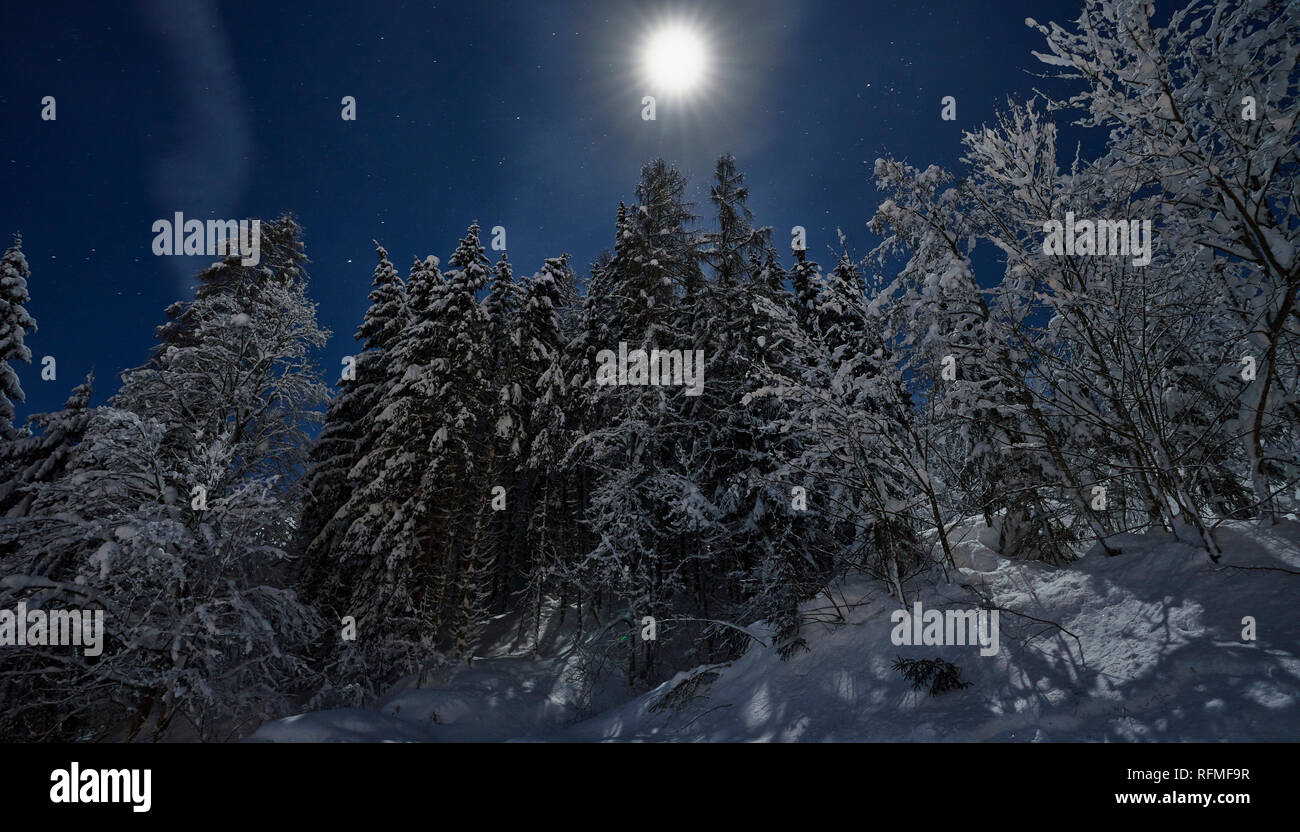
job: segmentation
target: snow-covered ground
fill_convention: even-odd
[[[665,740],[672,741],[1129,741],[1299,740],[1300,736],[1300,573],[1300,524],[1291,519],[1264,532],[1244,523],[1223,524],[1215,533],[1225,553],[1217,566],[1202,551],[1166,535],[1122,536],[1120,557],[1091,554],[1064,569],[998,558],[968,526],[956,546],[961,572],[939,588],[910,587],[926,608],[970,608],[980,592],[999,608],[999,652],[984,658],[978,646],[894,646],[890,613],[898,607],[881,586],[863,578],[847,579],[805,607],[819,619],[834,618],[838,606],[844,621],[806,625],[809,651],[782,662],[773,649],[756,645],[732,664],[685,672],[644,694],[612,703],[613,690],[586,702],[574,675],[576,650],[551,660],[512,656],[504,641],[492,655],[420,689],[407,680],[373,710],[332,710],[305,714],[262,725],[253,741]],[[943,658],[957,665],[970,687],[936,696],[914,690],[891,665],[898,658]],[[1243,639],[1246,617],[1254,618],[1255,641]]]

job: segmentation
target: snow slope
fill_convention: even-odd
[[[1093,553],[1066,568],[1002,559],[984,546],[976,529],[967,526],[956,546],[960,569],[949,584],[933,589],[911,586],[926,608],[968,607],[983,593],[1000,609],[1000,651],[983,658],[977,646],[894,646],[890,612],[898,608],[881,586],[863,578],[848,579],[804,608],[823,621],[842,611],[843,622],[809,624],[805,633],[811,650],[782,662],[772,649],[756,645],[729,666],[698,668],[631,699],[586,717],[563,661],[501,655],[475,662],[432,688],[400,686],[373,711],[323,711],[265,724],[252,739],[266,741],[493,740],[844,741],[1188,741],[1300,739],[1300,525],[1292,519],[1264,532],[1246,524],[1223,524],[1216,532],[1225,556],[1216,566],[1203,551],[1164,534],[1114,538],[1125,552],[1115,558]],[[958,665],[969,688],[933,696],[913,690],[890,665],[898,658],[944,658]],[[1243,640],[1243,617],[1255,619],[1256,641]]]

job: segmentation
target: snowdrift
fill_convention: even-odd
[[[908,588],[929,609],[990,605],[1000,610],[1000,650],[987,658],[971,646],[895,646],[890,613],[899,608],[882,586],[864,578],[846,579],[804,606],[808,615],[823,622],[805,625],[809,650],[783,662],[773,649],[756,645],[735,662],[683,672],[653,690],[589,716],[583,712],[563,660],[496,655],[463,669],[435,687],[416,689],[407,681],[373,711],[323,711],[267,723],[251,738],[255,741],[463,741],[467,740],[658,741],[1295,741],[1300,733],[1300,525],[1292,519],[1264,531],[1242,523],[1221,525],[1215,533],[1226,554],[1214,565],[1203,550],[1161,533],[1116,537],[1124,554],[1112,558],[1095,552],[1064,568],[1001,558],[985,546],[988,537],[969,525],[953,536],[959,567],[945,586]],[[934,696],[912,688],[892,666],[897,658],[941,658],[958,666],[969,687]]]

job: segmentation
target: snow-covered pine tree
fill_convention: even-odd
[[[30,276],[30,268],[23,252],[21,234],[15,234],[11,245],[0,259],[0,440],[16,439],[24,432],[14,425],[14,403],[26,400],[17,374],[10,362],[16,360],[30,363],[32,354],[24,342],[25,335],[36,331],[36,322],[23,305],[30,300],[26,281]]]
[[[350,597],[357,560],[338,550],[338,544],[356,517],[344,510],[355,485],[349,479],[350,472],[367,449],[366,442],[372,434],[379,405],[392,379],[389,364],[390,353],[408,324],[404,283],[388,258],[388,252],[375,241],[378,262],[373,275],[367,311],[354,337],[363,347],[354,359],[351,376],[339,379],[340,391],[332,400],[326,414],[324,426],[312,450],[311,466],[303,485],[303,513],[297,531],[297,550],[305,562],[307,595],[319,605],[335,611]]]
[[[628,680],[653,674],[657,642],[641,642],[642,661],[638,664],[635,626],[645,614],[664,619],[687,581],[686,560],[706,556],[691,545],[696,531],[712,512],[690,470],[689,439],[677,431],[685,395],[682,387],[594,385],[586,388],[596,397],[600,420],[578,442],[592,476],[591,496],[584,514],[598,542],[582,564],[589,581],[617,601],[628,630]],[[619,337],[631,349],[693,349],[692,336],[681,324],[690,315],[678,309],[678,300],[701,283],[697,236],[687,228],[694,219],[684,199],[685,179],[662,159],[644,165],[635,205],[626,212],[613,255],[600,279],[609,287],[605,294],[621,314]],[[591,346],[618,354],[618,342]]]
[[[0,521],[0,544],[23,543],[13,557],[6,558],[0,602],[103,609],[107,643],[97,660],[35,648],[21,656],[35,672],[14,684],[28,687],[20,698],[32,705],[6,716],[22,735],[131,738],[147,728],[154,739],[165,737],[178,716],[202,739],[236,737],[258,721],[285,713],[291,697],[313,681],[303,657],[320,634],[320,620],[285,587],[294,505],[280,474],[299,468],[309,448],[303,429],[325,393],[308,355],[326,340],[305,293],[304,255],[296,222],[287,216],[264,226],[262,266],[244,267],[231,257],[204,274],[211,289],[179,309],[184,337],[157,350],[148,365],[127,373],[111,407],[98,409],[60,478],[33,486],[35,497],[27,516]],[[56,707],[75,698],[81,708]]]
[[[590,266],[584,290],[573,318],[573,330],[565,345],[562,361],[566,389],[568,393],[566,412],[571,439],[554,472],[571,484],[572,496],[567,514],[573,538],[562,581],[578,609],[577,625],[581,629],[584,624],[583,604],[597,615],[606,595],[604,585],[595,580],[586,563],[577,555],[593,550],[598,540],[586,520],[598,471],[591,463],[591,449],[583,439],[604,423],[604,412],[608,405],[595,381],[597,355],[601,349],[615,348],[621,335],[620,318],[613,313],[618,299],[613,296],[612,251],[604,250]],[[626,205],[620,201],[615,227],[616,247],[622,238],[621,229],[626,225]]]
[[[33,496],[26,487],[34,483],[51,481],[62,475],[74,448],[83,436],[91,416],[89,405],[92,396],[93,374],[87,374],[83,382],[74,388],[61,410],[53,413],[36,414],[30,417],[27,435],[0,442],[0,470],[8,471],[6,481],[0,485],[0,516],[20,516],[26,513]]]
[[[606,250],[591,264],[585,290],[579,303],[574,333],[566,348],[565,367],[568,388],[574,392],[572,410],[576,417],[574,426],[579,435],[584,435],[592,428],[604,422],[602,412],[605,400],[595,382],[597,362],[596,357],[603,349],[616,349],[622,335],[621,299],[614,294],[615,262],[619,259],[627,223],[627,207],[620,201],[615,224],[615,248],[613,252]],[[581,455],[567,455],[565,465],[578,481],[582,496],[580,505],[586,506],[586,496],[590,491],[591,468],[583,463]]]
[[[497,466],[490,464],[493,391],[490,314],[477,294],[488,285],[490,268],[479,240],[479,226],[473,224],[448,262],[451,267],[444,280],[432,258],[413,270],[407,284],[411,323],[390,359],[393,382],[380,403],[373,443],[352,472],[359,485],[346,509],[357,516],[342,545],[366,558],[348,608],[358,621],[360,649],[377,685],[418,669],[434,652],[444,635],[469,658],[485,611],[483,593],[491,591],[494,559],[487,518]]]
[[[795,531],[791,486],[780,467],[780,459],[795,453],[790,434],[779,431],[788,411],[780,397],[755,397],[772,365],[785,367],[788,353],[779,318],[769,316],[766,301],[790,312],[789,296],[781,285],[784,275],[770,241],[770,229],[754,227],[748,191],[732,157],[718,159],[711,196],[716,212],[716,229],[707,234],[703,257],[713,273],[702,306],[709,314],[696,336],[711,357],[706,394],[685,405],[684,433],[693,436],[692,468],[719,514],[712,541],[705,538],[714,557],[696,564],[695,580],[700,616],[734,619],[745,625],[763,617],[775,626],[780,650],[787,656],[800,647],[798,603],[813,592],[808,577],[815,572],[811,550],[818,541]],[[738,629],[712,624],[708,635],[733,639],[729,653],[749,646],[733,640]]]
[[[385,350],[383,368],[387,374],[374,410],[373,423],[361,441],[357,461],[348,476],[353,492],[340,511],[352,520],[338,548],[346,560],[344,571],[354,576],[343,589],[344,601],[338,612],[356,618],[357,642],[344,646],[351,681],[368,687],[371,693],[404,674],[416,671],[436,647],[445,571],[436,561],[433,506],[420,487],[428,461],[428,451],[443,409],[427,386],[444,369],[440,358],[446,345],[444,318],[438,304],[448,288],[434,256],[414,261],[407,278],[406,306],[409,322]]]
[[[515,353],[519,348],[515,328],[525,289],[515,280],[507,255],[503,252],[492,272],[492,276],[484,302],[491,326],[492,338],[492,371],[494,379],[505,379],[510,376]]]
[[[528,444],[518,496],[524,520],[527,561],[524,566],[526,600],[529,608],[524,623],[530,626],[534,648],[538,642],[544,593],[549,589],[562,591],[573,578],[566,575],[567,553],[576,542],[566,513],[571,505],[569,485],[561,464],[569,446],[573,429],[568,423],[564,361],[566,346],[561,328],[562,286],[573,281],[567,255],[547,259],[542,269],[528,281],[519,318],[519,355],[517,379],[528,411],[524,431]]]
[[[428,465],[419,490],[434,501],[450,542],[443,561],[447,575],[458,577],[459,605],[453,624],[452,639],[456,655],[471,661],[485,617],[494,574],[493,546],[484,533],[493,489],[500,473],[493,444],[490,440],[493,386],[490,336],[492,320],[478,294],[488,283],[490,268],[479,240],[479,225],[474,222],[449,260],[446,291],[441,295],[437,311],[446,329],[445,349],[440,358],[442,372],[423,380],[428,391],[440,404],[442,420],[428,447]]]
[[[762,387],[753,392],[753,398],[777,397],[786,409],[773,427],[794,434],[783,439],[781,469],[784,481],[807,488],[807,500],[818,505],[817,515],[799,520],[824,522],[828,544],[822,555],[828,569],[861,568],[887,582],[897,597],[903,599],[903,578],[927,564],[916,532],[921,501],[916,486],[925,476],[918,468],[912,428],[913,406],[903,383],[899,354],[885,343],[886,321],[876,304],[868,304],[858,266],[846,253],[818,287],[812,330],[800,322],[798,310],[761,297],[756,302],[766,316],[778,325],[790,352],[787,362],[768,362]],[[781,572],[768,569],[769,583]]]
[[[793,301],[797,314],[797,322],[811,333],[816,324],[817,294],[818,288],[824,281],[817,263],[807,258],[806,247],[794,250],[795,262],[789,272]]]
[[[494,485],[504,488],[507,510],[491,512],[483,533],[493,552],[494,571],[487,578],[491,585],[489,595],[493,598],[505,598],[510,590],[510,582],[515,574],[526,572],[527,549],[525,544],[528,491],[522,468],[528,441],[526,425],[527,397],[519,382],[520,342],[519,317],[525,289],[515,278],[504,251],[493,270],[484,304],[489,319],[490,383],[492,398],[489,420],[495,472],[490,477]]]

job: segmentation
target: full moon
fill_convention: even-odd
[[[671,25],[658,31],[649,40],[644,55],[645,70],[652,81],[668,92],[685,92],[696,86],[703,77],[707,60],[707,54],[703,40],[698,34],[681,25]]]

